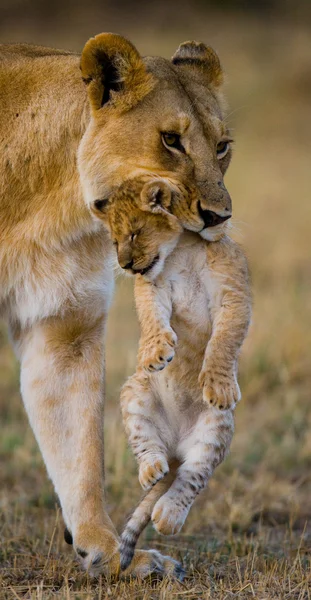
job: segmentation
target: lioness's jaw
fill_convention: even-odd
[[[124,110],[131,108],[137,104],[153,87],[154,83],[152,76],[147,73],[145,66],[138,52],[133,44],[120,35],[109,33],[104,33],[91,38],[84,47],[81,58],[81,65],[82,77],[87,86],[89,100],[93,113],[97,111],[110,101],[117,105]]]
[[[87,86],[87,94],[91,110],[90,120],[79,147],[78,156],[78,165],[85,202],[92,209],[96,199],[106,198],[126,180],[138,177],[148,177],[167,181],[173,194],[174,187],[189,186],[196,190],[203,209],[221,213],[226,210],[229,198],[224,188],[222,179],[230,161],[230,136],[222,117],[221,96],[222,71],[218,57],[214,51],[201,43],[187,42],[181,45],[171,61],[157,57],[146,57],[142,59],[133,45],[122,37],[114,34],[101,34],[88,41],[82,53],[81,64],[82,74]],[[184,227],[194,231],[200,231],[204,224],[200,216],[184,212],[183,216],[190,219]],[[146,209],[157,213],[168,210],[168,205],[159,200],[159,194],[146,203]]]
[[[229,223],[225,222],[224,224],[220,224],[214,227],[206,228],[199,232],[200,236],[207,241],[214,242],[218,241],[222,238],[227,234],[230,227]]]

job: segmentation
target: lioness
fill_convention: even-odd
[[[231,201],[222,179],[231,158],[230,137],[223,119],[222,72],[217,54],[202,43],[187,42],[179,47],[171,61],[160,58],[143,58],[129,41],[115,34],[101,34],[87,41],[81,56],[67,52],[25,45],[0,46],[1,131],[0,204],[0,308],[9,325],[13,342],[21,364],[21,390],[26,409],[49,473],[59,497],[67,529],[66,538],[73,544],[85,567],[94,573],[105,572],[118,574],[120,567],[119,539],[105,508],[103,455],[104,341],[105,324],[113,289],[112,246],[100,224],[92,215],[89,206],[96,202],[99,207],[112,190],[126,179],[147,173],[159,176],[176,185],[189,184],[197,190],[199,216],[197,224],[189,223],[190,228],[208,230],[211,223],[224,218],[231,212]],[[155,569],[165,573],[179,568],[175,561],[151,551],[136,553],[128,572],[142,577]]]
[[[101,208],[100,215],[116,247],[119,263],[135,275],[135,298],[141,329],[137,370],[124,386],[121,393],[121,405],[125,430],[139,465],[139,480],[144,490],[151,490],[132,515],[121,537],[121,567],[126,569],[131,561],[138,536],[151,518],[156,530],[163,534],[174,534],[179,532],[197,495],[206,485],[215,468],[220,464],[229,450],[234,428],[233,410],[240,399],[240,392],[237,380],[237,358],[249,326],[251,306],[247,261],[241,248],[226,235],[227,219],[213,229],[216,242],[206,241],[196,233],[182,231],[182,227],[174,214],[185,214],[185,206],[191,211],[191,200],[180,200],[162,180],[147,183],[138,178],[122,185]],[[197,216],[196,205],[193,218]]]

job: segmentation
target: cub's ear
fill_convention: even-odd
[[[130,42],[120,35],[109,33],[104,33],[91,38],[84,47],[81,58],[81,65],[82,77],[88,88],[88,95],[91,106],[94,111],[98,110],[110,100],[119,101],[122,108],[128,109],[138,103],[153,87],[154,81],[151,75],[146,72],[145,66],[137,50]]]
[[[173,56],[172,61],[174,65],[187,68],[198,73],[204,82],[205,81],[206,85],[213,86],[217,88],[221,86],[223,82],[223,73],[218,56],[214,50],[203,43],[193,41],[189,41],[181,44]]]
[[[152,182],[146,183],[141,192],[141,208],[144,210],[153,212],[160,213],[164,211],[167,212],[171,204],[172,194],[170,189],[167,184],[163,181],[154,181]]]
[[[111,200],[110,198],[107,198],[103,199],[99,199],[94,201],[90,206],[92,213],[97,217],[101,219],[105,219],[106,216],[107,218],[109,208],[111,204]]]

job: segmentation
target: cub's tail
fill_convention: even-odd
[[[142,499],[130,517],[121,535],[120,552],[121,557],[120,560],[121,571],[125,570],[129,565],[134,555],[136,544],[140,535],[149,522],[151,517],[152,511],[155,504],[158,500],[170,487],[175,478],[179,463],[174,461],[174,463],[170,465],[170,469],[169,473],[152,487]]]

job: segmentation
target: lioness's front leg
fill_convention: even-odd
[[[104,353],[103,339],[104,335],[105,314],[98,314],[95,318],[83,311],[66,313],[63,318],[58,316],[49,318],[35,325],[31,329],[20,334],[21,366],[21,389],[24,402],[48,470],[61,503],[64,519],[73,539],[74,548],[83,561],[85,567],[90,568],[94,565],[111,561],[118,551],[118,540],[116,532],[105,510],[104,499],[103,431],[104,373],[103,357]]]
[[[21,384],[22,394],[32,427],[39,443],[48,471],[60,500],[66,525],[73,538],[73,544],[85,567],[95,574],[103,571],[110,574],[118,574],[120,569],[119,540],[115,529],[105,509],[104,489],[103,440],[103,412],[104,392],[103,388],[104,366],[103,362],[105,314],[97,314],[93,305],[91,310],[77,310],[62,316],[51,317],[24,331],[14,331],[21,359]],[[176,562],[155,552],[139,551],[135,556],[126,573],[144,577],[153,570],[165,572],[175,569]]]

